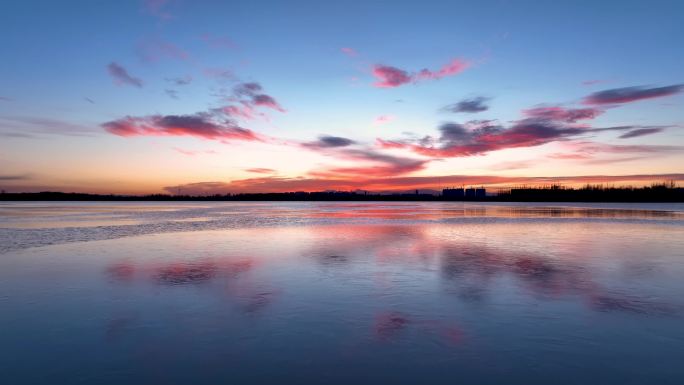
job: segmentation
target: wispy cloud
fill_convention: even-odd
[[[187,85],[191,83],[193,79],[191,75],[186,75],[181,77],[165,78],[166,81],[171,83],[177,86],[182,86]]]
[[[453,104],[443,107],[443,110],[452,112],[457,113],[473,113],[482,112],[488,110],[489,106],[487,104],[490,98],[482,97],[474,97],[476,98],[465,99]]]
[[[655,127],[651,128],[643,128],[630,131],[618,137],[624,139],[650,135],[662,132],[665,128],[661,127]]]
[[[200,35],[200,39],[204,42],[209,46],[216,49],[234,49],[238,47],[233,40],[227,37],[223,36],[215,36],[206,32],[205,34]]]
[[[356,177],[364,178],[373,177],[383,177],[403,175],[424,169],[430,161],[428,160],[394,156],[367,149],[345,149],[337,152],[335,156],[340,159],[354,162],[357,165],[345,167],[334,167],[311,171],[309,175],[317,177],[339,178]]]
[[[0,181],[21,181],[30,179],[30,175],[28,174],[18,174],[6,175],[0,174]]]
[[[49,118],[28,116],[0,116],[0,129],[10,130],[13,131],[12,136],[19,137],[32,137],[28,134],[52,134],[74,136],[86,136],[94,133],[93,127],[86,125],[53,118]]]
[[[532,118],[546,119],[570,123],[574,123],[580,120],[589,120],[594,119],[603,113],[603,110],[595,108],[567,108],[556,106],[550,107],[539,107],[528,109],[522,111],[525,116]]]
[[[372,69],[372,75],[376,78],[375,87],[384,88],[391,88],[400,86],[405,84],[427,80],[432,80],[455,75],[460,73],[469,67],[470,62],[457,58],[448,63],[438,70],[423,69],[417,72],[410,72],[393,66],[377,64]]]
[[[679,153],[684,150],[684,146],[668,145],[620,145],[587,141],[571,141],[563,143],[563,147],[567,149],[567,152],[554,153],[546,156],[551,159],[575,161],[579,161],[584,164],[606,164],[650,158],[657,156]]]
[[[186,60],[190,57],[189,53],[172,43],[156,38],[150,38],[139,41],[136,47],[136,52],[138,56],[142,61],[150,63],[157,62],[163,59],[167,59]]]
[[[344,47],[340,48],[340,51],[346,55],[351,57],[355,57],[358,56],[358,52],[352,48],[348,47]]]
[[[377,126],[381,125],[386,124],[394,120],[395,120],[395,116],[391,115],[381,115],[374,119],[373,124],[373,125]]]
[[[219,153],[214,150],[190,150],[184,149],[177,147],[173,147],[173,150],[184,155],[189,156],[193,156],[205,154],[215,154]]]
[[[263,88],[259,83],[253,82],[249,82],[247,83],[239,83],[234,89],[234,95],[244,103],[250,105],[270,108],[282,112],[286,112],[286,110],[271,96],[263,92]]]
[[[172,14],[168,10],[167,8],[171,2],[170,0],[143,0],[143,6],[145,11],[149,14],[163,20],[168,20],[173,18]]]
[[[585,104],[593,105],[616,104],[620,104],[632,102],[654,98],[670,96],[682,92],[684,85],[680,84],[661,87],[649,88],[642,86],[638,86],[612,89],[601,91],[588,95],[584,100]]]
[[[608,80],[598,79],[589,79],[591,80],[586,80],[581,83],[583,85],[588,86],[605,83],[609,81]]]
[[[129,74],[127,70],[123,67],[115,62],[111,62],[107,67],[108,72],[112,78],[115,84],[120,85],[129,85],[134,86],[139,88],[143,86],[142,80]]]
[[[164,90],[165,94],[166,94],[173,99],[179,99],[178,95],[178,91],[171,89],[166,89]]]
[[[317,141],[306,142],[302,144],[305,147],[312,149],[323,149],[345,147],[355,144],[356,142],[350,139],[342,137],[332,136],[324,136],[319,137]]]
[[[273,169],[269,168],[249,168],[244,170],[251,173],[262,174],[273,174],[277,173],[277,171]]]
[[[203,73],[206,77],[219,80],[228,81],[233,81],[238,80],[232,70],[224,68],[213,68],[207,68],[203,70]]]

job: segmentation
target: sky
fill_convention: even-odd
[[[684,2],[678,1],[321,1],[191,1],[187,0],[53,1],[4,1],[0,21],[0,41],[4,54],[0,64],[0,188],[9,191],[56,191],[131,194],[166,193],[203,194],[254,192],[346,190],[394,191],[480,185],[490,187],[559,183],[572,186],[586,184],[641,185],[670,180],[684,182]]]

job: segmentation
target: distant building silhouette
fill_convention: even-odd
[[[442,196],[446,198],[455,199],[463,199],[464,197],[464,189],[462,188],[446,188],[442,190]]]
[[[446,199],[453,200],[461,200],[466,199],[470,200],[475,199],[484,199],[486,196],[486,188],[473,188],[471,187],[466,189],[462,188],[447,188],[442,190],[442,197]]]

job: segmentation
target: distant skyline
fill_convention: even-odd
[[[186,194],[342,190],[401,191],[465,185],[503,186],[544,183],[641,185],[668,180],[684,183],[684,23],[684,1],[498,1],[348,2],[292,1],[238,2],[171,0],[133,0],[113,2],[62,1],[7,1],[0,19],[0,41],[6,54],[0,66],[0,188],[10,192],[61,191],[128,194],[173,193],[180,189]]]

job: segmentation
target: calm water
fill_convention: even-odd
[[[684,374],[684,205],[387,203],[40,203],[0,203],[0,384],[308,384],[393,383],[414,384],[683,384]]]

